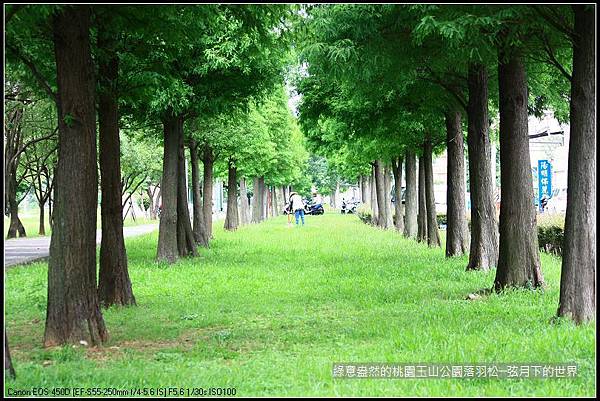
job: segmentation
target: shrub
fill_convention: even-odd
[[[436,217],[438,226],[447,226],[447,215],[445,214],[437,214]]]
[[[561,257],[564,240],[564,215],[560,214],[542,214],[537,216],[538,230],[538,244],[540,249],[546,252],[552,253]]]
[[[371,208],[367,205],[365,204],[361,204],[357,209],[356,213],[359,218],[364,222],[368,224],[372,224],[372,212]]]

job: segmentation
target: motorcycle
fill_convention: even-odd
[[[343,201],[342,204],[341,209],[341,213],[344,214],[355,214],[359,202],[355,201]]]
[[[305,214],[316,215],[320,215],[324,214],[324,210],[323,205],[319,203],[315,203],[311,202],[312,203],[306,203],[305,206]]]

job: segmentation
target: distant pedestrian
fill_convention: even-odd
[[[304,209],[305,205],[300,195],[295,192],[290,193],[290,198],[291,208],[295,215],[296,225],[299,225],[299,219],[301,218],[303,226],[305,224],[304,217]]]
[[[284,212],[287,216],[288,223],[288,227],[290,227],[292,226],[291,219],[291,215],[293,212],[292,208],[292,204],[293,203],[289,202],[285,204]]]
[[[544,213],[546,209],[548,202],[549,198],[545,193],[542,197],[541,202],[540,200],[541,206],[541,212]]]

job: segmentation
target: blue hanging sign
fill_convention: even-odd
[[[551,164],[546,160],[538,160],[538,204],[541,212],[543,211],[542,200],[545,196],[548,200],[551,196],[552,192],[552,179]]]

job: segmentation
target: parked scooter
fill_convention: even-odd
[[[358,201],[350,201],[346,202],[345,200],[342,201],[341,212],[343,214],[355,214],[359,203]]]
[[[307,202],[305,205],[305,214],[316,215],[320,215],[324,214],[324,209],[322,204],[318,203],[311,202]]]

